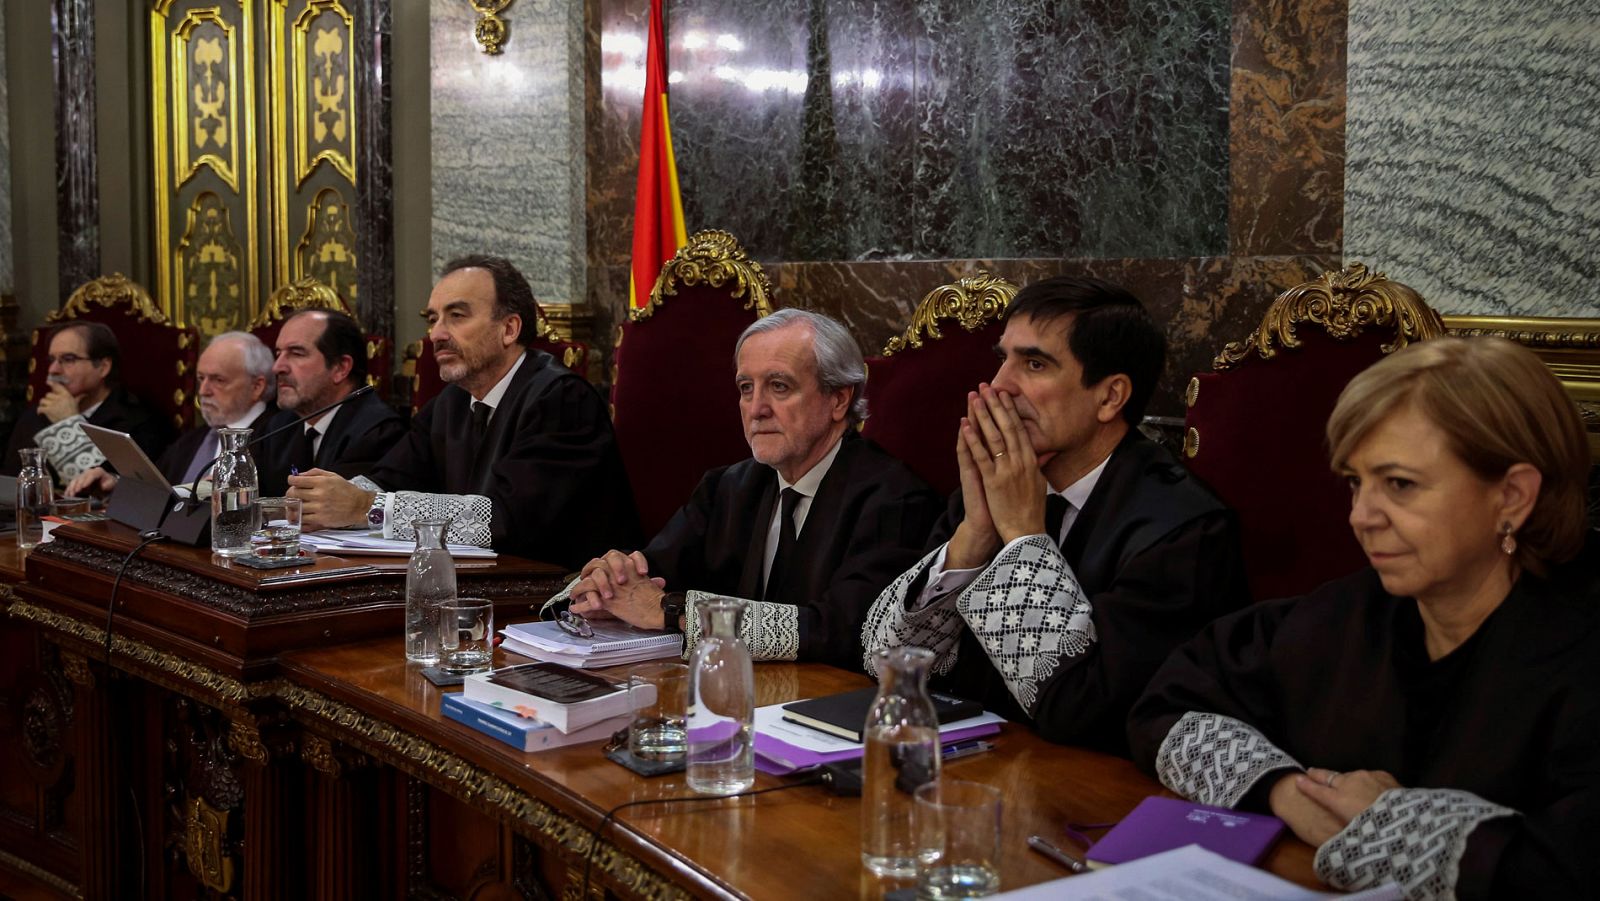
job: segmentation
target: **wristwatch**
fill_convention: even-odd
[[[686,606],[686,596],[684,592],[668,592],[661,597],[660,605],[664,618],[664,629],[669,632],[681,633],[683,630],[679,620],[685,614]]]
[[[367,523],[372,529],[381,531],[384,527],[386,519],[386,497],[385,492],[374,492],[374,497],[367,514]]]

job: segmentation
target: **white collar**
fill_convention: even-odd
[[[266,405],[265,401],[256,401],[244,414],[227,424],[226,428],[238,429],[247,428],[265,411]]]
[[[1110,458],[1109,454],[1100,464],[1076,481],[1060,491],[1051,492],[1062,496],[1072,505],[1073,509],[1081,511],[1089,498],[1108,463]]]
[[[778,475],[779,493],[791,487],[807,498],[814,497],[823,479],[831,467],[842,445],[844,435],[841,433],[840,438],[836,440],[829,452],[793,484],[786,482],[780,474]]]
[[[104,400],[80,411],[81,415],[86,419],[88,419],[94,415],[103,405],[105,401]]]
[[[513,378],[520,367],[526,359],[527,354],[525,349],[513,365],[503,377],[487,392],[483,398],[473,400],[488,405],[492,409],[498,407],[509,388]]]

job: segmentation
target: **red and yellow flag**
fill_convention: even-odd
[[[661,6],[664,0],[651,0],[646,55],[646,69],[630,280],[630,310],[645,306],[662,267],[687,240],[668,116],[666,49]]]

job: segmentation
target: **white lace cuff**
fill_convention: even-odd
[[[868,611],[862,634],[865,673],[874,677],[878,676],[874,655],[877,650],[899,646],[927,647],[937,655],[932,669],[935,674],[948,674],[956,664],[959,639],[965,624],[951,597],[940,598],[920,609],[906,609],[910,587],[943,549],[942,545],[898,577],[881,593]]]
[[[434,494],[399,490],[389,495],[384,527],[384,537],[401,540],[415,540],[414,522],[419,519],[449,517],[451,522],[446,539],[448,543],[488,547],[492,542],[492,505],[488,497],[477,495]]]
[[[1157,776],[1163,785],[1185,797],[1202,803],[1233,808],[1265,773],[1285,768],[1303,769],[1300,764],[1252,727],[1236,719],[1218,714],[1192,711],[1185,714],[1172,728],[1162,742],[1155,761]]]
[[[1039,688],[1070,659],[1085,654],[1097,640],[1089,602],[1056,544],[1044,535],[1029,535],[1007,545],[977,580],[957,597],[956,606],[967,626],[980,641],[1014,697],[1031,714],[1038,699]]]
[[[63,483],[69,483],[84,472],[105,462],[105,458],[81,427],[87,420],[80,414],[75,414],[40,430],[34,434],[35,445],[45,451],[45,456]]]
[[[1320,846],[1315,857],[1315,870],[1319,878],[1333,887],[1349,891],[1374,887],[1387,883],[1399,883],[1408,899],[1454,898],[1459,866],[1471,831],[1486,820],[1518,814],[1466,791],[1451,789],[1405,788],[1388,790],[1340,832]]]
[[[790,661],[798,659],[799,643],[799,608],[794,605],[747,600],[748,610],[742,622],[741,635],[754,661]],[[721,596],[713,593],[692,590],[686,592],[684,657],[689,659],[700,636],[702,629],[695,601]]]

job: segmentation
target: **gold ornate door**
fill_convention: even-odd
[[[248,326],[273,288],[308,275],[333,288],[355,310],[360,296],[357,260],[360,219],[354,215],[358,137],[355,21],[344,0],[158,0],[152,7],[150,28],[157,300],[170,316],[207,336]]]

